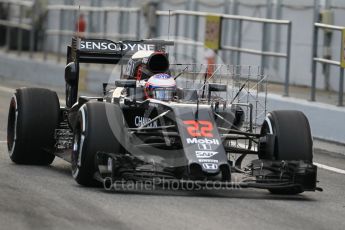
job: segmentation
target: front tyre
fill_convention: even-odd
[[[115,131],[120,131],[121,127],[119,126],[122,115],[118,106],[109,103],[95,102],[89,102],[82,106],[79,111],[77,124],[74,130],[74,141],[72,155],[72,175],[76,182],[84,186],[98,186],[99,182],[94,178],[94,174],[97,172],[96,157],[97,152],[114,153],[121,153],[122,148],[114,132]]]
[[[48,89],[36,88],[19,88],[15,93],[11,99],[8,116],[7,137],[7,142],[9,155],[12,161],[18,164],[48,165],[52,163],[55,157],[53,154],[55,141],[54,136],[55,129],[58,128],[60,108],[59,101],[56,93]]]
[[[274,161],[302,161],[306,163],[312,164],[313,158],[313,142],[309,123],[307,118],[301,111],[284,110],[269,112],[262,126],[261,133],[265,137],[265,142],[261,142],[259,158]],[[304,189],[301,187],[294,187],[290,188],[283,188],[269,189],[270,192],[274,194],[286,194],[290,195],[302,193]]]

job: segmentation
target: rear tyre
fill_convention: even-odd
[[[262,126],[261,132],[268,140],[270,135],[272,138],[272,144],[265,143],[261,144],[266,147],[260,147],[260,151],[259,158],[262,159],[282,161],[303,161],[307,163],[312,163],[313,159],[313,144],[312,137],[308,120],[304,114],[299,111],[282,110],[280,111],[274,111],[268,114]],[[299,187],[292,187],[294,188],[274,189],[269,189],[270,192],[274,194],[297,194],[303,192],[303,188]]]
[[[77,124],[74,130],[74,142],[72,154],[72,175],[76,182],[84,186],[100,186],[100,183],[94,178],[94,174],[97,172],[96,157],[97,152],[114,153],[120,153],[122,150],[120,143],[113,133],[114,129],[118,130],[122,129],[117,121],[119,121],[122,114],[119,114],[119,107],[113,104],[98,102],[89,102],[82,106],[79,111]]]
[[[48,165],[52,163],[55,157],[53,154],[55,141],[54,136],[55,129],[58,128],[60,108],[59,101],[56,93],[48,89],[34,88],[22,88],[17,89],[11,100],[9,110],[7,132],[7,142],[9,155],[12,161],[18,164]]]

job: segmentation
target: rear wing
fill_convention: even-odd
[[[71,62],[80,63],[89,63],[112,64],[117,64],[121,60],[128,60],[131,56],[131,55],[140,50],[165,51],[166,46],[171,46],[175,43],[171,41],[159,40],[152,40],[126,41],[114,42],[110,40],[102,39],[90,39],[72,38],[72,42],[71,46],[68,46],[67,53],[67,64]]]
[[[174,45],[174,42],[161,40],[152,40],[130,41],[125,41],[115,42],[103,39],[83,39],[74,37],[72,40],[72,44],[67,49],[67,64],[65,68],[66,94],[66,104],[67,108],[71,108],[76,103],[78,94],[79,72],[79,63],[89,63],[112,64],[116,64],[128,60],[136,51],[142,50],[165,51],[165,47],[168,46]],[[122,74],[122,65],[121,67],[121,76]]]

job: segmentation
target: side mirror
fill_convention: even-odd
[[[209,83],[208,88],[208,101],[210,104],[211,98],[211,93],[214,92],[226,92],[227,90],[227,85],[223,84],[213,83]]]
[[[138,89],[136,87],[136,80],[118,80],[116,81],[115,82],[115,86],[118,87],[122,87],[126,88],[128,95],[132,100],[133,101],[135,102],[138,95],[138,94],[141,95],[140,92],[142,91],[137,91]]]
[[[77,66],[75,62],[70,62],[70,63],[66,65],[65,70],[65,81],[70,85],[78,84],[78,71]]]
[[[212,91],[215,92],[226,92],[227,90],[227,85],[223,84],[213,83],[209,83],[209,91],[212,92]]]
[[[177,88],[177,95],[178,99],[184,100],[187,101],[197,101],[198,99],[198,97],[197,90],[193,89],[187,89],[181,88]]]
[[[119,80],[115,81],[115,86],[118,87],[136,88],[136,80]]]

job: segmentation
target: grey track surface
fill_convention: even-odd
[[[194,192],[174,191],[145,191],[109,193],[97,188],[84,188],[77,185],[71,177],[69,164],[57,158],[50,167],[26,166],[13,165],[8,156],[6,142],[0,142],[0,229],[148,229],[263,229],[267,230],[286,229],[345,229],[345,175],[319,169],[319,186],[324,188],[325,192],[307,193],[295,196],[274,196],[263,190],[245,189],[226,191],[199,191]],[[7,113],[11,93],[0,90],[0,141],[6,140]],[[315,151],[315,161],[331,166],[345,169],[345,157],[320,150]]]

